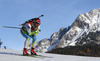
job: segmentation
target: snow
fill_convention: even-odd
[[[100,61],[100,58],[98,57],[87,57],[79,56],[65,55],[54,54],[44,53],[37,53],[40,55],[48,56],[48,58],[39,58],[31,57],[23,56],[13,55],[16,54],[20,54],[23,52],[21,51],[16,51],[8,49],[4,50],[6,49],[0,49],[0,61],[63,61],[61,60],[66,61]],[[14,54],[11,54],[12,53]]]
[[[57,40],[50,46],[49,46],[47,50],[48,50],[48,51],[53,49],[59,42],[61,40]]]
[[[88,15],[90,14],[86,13],[84,14],[80,14],[80,17],[81,21],[85,21],[86,23],[90,23],[89,19],[90,19]]]
[[[79,19],[82,21],[84,21],[90,25],[84,26],[83,30],[82,28],[80,32],[80,30],[81,29],[75,28],[77,29],[78,33],[71,41],[68,45],[73,46],[75,46],[75,44],[78,38],[84,34],[86,32],[87,33],[92,32],[96,32],[94,31],[100,30],[100,12],[97,11],[99,10],[95,10],[91,11],[88,15],[88,13],[82,14],[80,14]],[[75,31],[75,29],[73,30],[74,31]],[[70,32],[70,31],[69,30],[69,32]],[[72,30],[71,30],[71,31],[72,31]],[[78,31],[78,30],[79,30],[79,31]]]

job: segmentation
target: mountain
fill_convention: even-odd
[[[88,40],[91,40],[91,37],[88,38],[88,36],[93,35],[95,35],[95,33],[100,31],[100,9],[93,9],[95,10],[91,10],[89,13],[79,14],[79,15],[72,24],[71,26],[64,28],[62,27],[58,32],[54,32],[51,36],[50,39],[44,39],[38,42],[35,47],[36,47],[35,51],[44,52],[57,48],[63,48],[67,46],[71,46],[80,45],[87,43],[87,41]],[[91,41],[94,41],[96,43],[100,44],[99,41],[100,41],[99,39],[99,35],[96,40],[98,40],[98,42],[93,40]],[[86,38],[88,39],[86,40],[84,40]],[[90,41],[88,41],[89,44]],[[92,32],[94,33],[91,33]]]
[[[88,34],[84,33],[80,38],[78,38],[76,45],[81,45],[79,46],[86,44],[96,46],[100,45],[100,31],[95,31],[97,32],[89,32]]]

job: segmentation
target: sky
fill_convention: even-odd
[[[18,29],[5,28],[1,28],[1,26],[8,26],[15,27],[19,27],[21,28],[21,26],[19,26],[19,25],[32,18],[38,17],[39,16],[43,14],[45,16],[40,18],[41,19],[41,23],[40,28],[41,32],[37,35],[37,42],[45,38],[50,38],[50,37],[54,32],[58,32],[61,27],[67,28],[65,27],[71,26],[71,25],[75,20],[79,14],[82,14],[90,12],[91,10],[100,8],[100,0],[0,0],[0,38],[3,43],[1,47],[3,48],[5,46],[10,49],[17,50],[22,50],[24,46],[24,44],[25,38],[20,34],[20,30]],[[32,41],[31,39],[30,42]]]

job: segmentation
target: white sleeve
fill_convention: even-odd
[[[27,32],[30,33],[31,31],[31,25],[27,23],[23,26],[25,27]]]
[[[27,26],[27,32],[30,33],[31,31],[31,25],[29,23]]]

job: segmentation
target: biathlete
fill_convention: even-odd
[[[23,55],[29,55],[29,53],[27,51],[28,45],[29,47],[29,41],[31,37],[32,39],[31,51],[31,55],[37,55],[35,51],[34,50],[34,46],[36,42],[36,35],[41,31],[39,30],[40,28],[41,21],[40,23],[41,20],[38,18],[32,18],[34,19],[29,19],[31,20],[24,22],[26,23],[21,24],[22,28],[21,27],[20,31],[23,37],[27,38],[26,39],[24,43]]]

